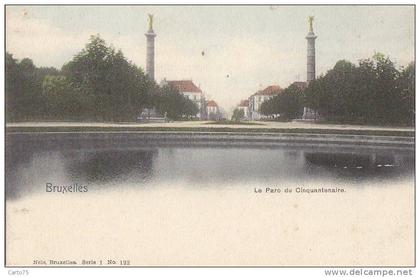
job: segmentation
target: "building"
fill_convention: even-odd
[[[237,109],[242,110],[244,114],[244,119],[248,119],[247,120],[251,119],[249,109],[249,102],[251,102],[247,99],[248,100],[242,100],[238,106],[237,105]]]
[[[208,120],[219,120],[221,116],[220,117],[220,112],[218,104],[213,100],[208,100],[210,101],[206,101],[207,117]]]
[[[221,120],[227,120],[227,112],[222,108],[224,107],[219,106],[220,121]]]
[[[252,95],[249,99],[249,107],[250,119],[253,120],[259,120],[265,118],[264,116],[260,114],[260,108],[262,103],[270,99],[275,96],[280,94],[283,90],[280,86],[276,85],[271,85],[262,90],[259,91]]]
[[[147,39],[146,60],[146,74],[150,79],[155,80],[154,72],[155,64],[155,43],[154,43],[156,35],[153,30],[153,15],[149,14],[149,27],[148,31],[145,35]]]
[[[196,116],[196,117],[200,119],[204,119],[205,117],[206,112],[205,107],[205,99],[202,90],[193,83],[192,80],[173,80],[171,81],[166,81],[167,84],[177,90],[194,103],[195,103],[199,110],[199,111]]]

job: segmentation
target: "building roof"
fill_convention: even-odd
[[[180,92],[189,92],[202,93],[202,90],[193,83],[192,80],[174,80],[170,81],[167,81],[168,85],[175,88]]]
[[[218,107],[217,103],[213,100],[209,100],[208,102],[207,100],[207,106],[210,107]]]
[[[304,90],[307,86],[307,82],[303,82],[297,81],[293,83],[290,85],[294,85],[298,87],[299,89]]]
[[[261,90],[254,94],[255,95],[267,95],[271,96],[272,95],[276,95],[280,94],[283,90],[280,86],[276,85],[271,85],[265,88],[266,89]]]
[[[241,107],[248,107],[249,105],[249,100],[242,100],[238,106]]]

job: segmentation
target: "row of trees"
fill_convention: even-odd
[[[183,96],[177,90],[172,87],[165,85],[161,89],[157,91],[152,100],[152,104],[160,114],[166,114],[168,118],[172,119],[189,118],[195,116],[199,111],[197,105],[187,98]]]
[[[265,115],[280,115],[287,119],[297,118],[301,115],[304,106],[315,110],[323,120],[331,122],[367,124],[394,125],[414,125],[415,113],[415,72],[414,63],[410,63],[406,68],[397,69],[389,58],[377,53],[370,59],[361,60],[358,65],[342,60],[336,63],[334,68],[310,83],[306,89],[302,90],[293,86],[288,87],[283,93],[265,102],[261,107],[261,112]]]
[[[300,117],[302,113],[303,107],[304,97],[303,90],[297,86],[292,84],[280,93],[274,97],[267,101],[263,102],[260,108],[260,112],[265,115],[275,115],[280,117],[283,119],[291,119]]]
[[[146,76],[142,69],[127,60],[121,51],[117,51],[112,47],[106,45],[105,41],[98,36],[92,36],[85,48],[59,70],[52,68],[37,68],[30,59],[26,58],[18,62],[11,54],[6,53],[6,121],[43,120],[82,120],[105,121],[134,121],[144,108],[154,108],[162,114],[166,114],[169,119],[176,119],[196,115],[198,109],[193,102],[185,98],[178,92],[169,87],[160,87]]]

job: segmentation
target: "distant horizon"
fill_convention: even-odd
[[[131,7],[119,6],[6,6],[6,51],[17,59],[30,58],[37,67],[54,67],[59,69],[81,51],[88,42],[91,35],[98,35],[117,50],[121,50],[127,59],[145,71],[147,18],[147,13],[155,14],[156,52],[155,77],[158,84],[163,80],[191,80],[202,89],[208,100],[213,100],[229,113],[241,101],[261,89],[274,84],[284,88],[296,81],[306,82],[306,35],[308,31],[308,15],[315,15],[314,28],[316,36],[316,76],[324,74],[340,60],[346,60],[357,64],[358,60],[372,57],[375,52],[380,52],[390,57],[397,66],[405,66],[414,61],[414,6],[408,6],[209,6],[135,6]]]

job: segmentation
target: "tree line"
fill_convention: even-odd
[[[357,65],[344,60],[338,61],[334,67],[325,74],[310,82],[307,88],[301,89],[293,85],[286,88],[283,92],[262,104],[260,112],[267,116],[274,116],[289,120],[300,117],[303,111],[303,107],[307,107],[316,111],[320,118],[326,122],[358,124],[393,125],[404,125],[413,126],[415,118],[415,68],[413,62],[403,68],[397,69],[390,58],[377,52],[372,58],[360,60]]]
[[[51,67],[36,67],[30,58],[25,58],[20,61],[16,60],[11,53],[6,53],[5,65],[6,69],[6,121],[55,120],[99,121],[119,122],[124,121],[135,121],[144,108],[153,108],[159,113],[173,120],[192,117],[198,113],[198,107],[174,88],[167,86],[160,87],[152,80],[147,77],[142,69],[126,59],[121,51],[107,45],[104,40],[99,35],[91,37],[86,46],[59,70]]]

